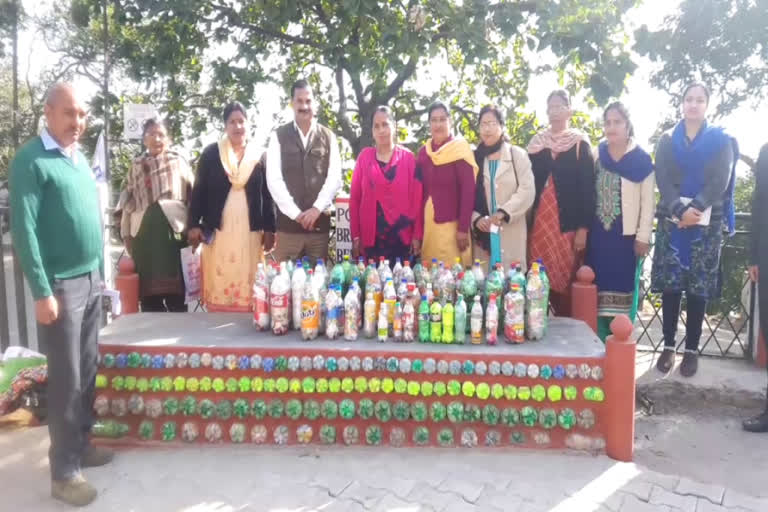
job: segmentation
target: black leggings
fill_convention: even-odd
[[[696,295],[686,294],[687,308],[685,349],[692,351],[698,350],[706,308],[707,300],[704,298]],[[675,338],[680,311],[682,295],[682,292],[664,292],[662,296],[663,330],[665,347],[670,348],[675,348]]]

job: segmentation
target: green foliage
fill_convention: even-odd
[[[651,80],[652,85],[673,95],[675,105],[679,104],[679,95],[687,82],[695,79],[703,80],[712,87],[716,98],[721,99],[715,110],[718,116],[724,116],[746,101],[754,104],[766,98],[768,78],[768,12],[764,1],[740,0],[682,0],[678,11],[665,19],[661,28],[652,32],[646,25],[636,31],[636,50],[660,65]]]

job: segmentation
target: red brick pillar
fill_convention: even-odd
[[[617,315],[610,325],[612,334],[606,339],[605,387],[607,420],[605,424],[605,431],[606,451],[609,457],[621,461],[629,462],[633,459],[634,443],[635,386],[635,366],[636,344],[631,338],[633,327],[631,322],[626,315]]]
[[[571,317],[582,320],[589,325],[596,334],[597,332],[597,288],[594,283],[595,275],[593,270],[588,266],[584,265],[577,271],[576,278],[571,287]]]

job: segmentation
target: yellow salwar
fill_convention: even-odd
[[[238,163],[229,141],[226,137],[218,143],[222,163],[229,176],[232,186],[223,208],[220,229],[216,230],[212,243],[204,245],[201,261],[202,269],[202,293],[203,301],[208,311],[247,312],[252,310],[252,287],[258,264],[264,261],[262,240],[264,232],[254,232],[250,229],[248,204],[244,186],[258,161],[258,154],[255,148],[248,143],[243,159]]]
[[[439,223],[434,222],[434,208],[431,196],[427,200],[424,209],[424,231],[421,254],[422,261],[425,265],[429,265],[433,258],[443,262],[453,264],[457,257],[461,258],[462,264],[465,268],[472,265],[472,249],[471,240],[468,248],[464,251],[460,253],[456,243],[456,235],[458,231],[458,221]]]

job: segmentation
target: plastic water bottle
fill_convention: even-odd
[[[476,259],[473,266],[472,271],[475,281],[478,290],[483,290],[485,283],[485,275],[481,266],[480,261]]]
[[[524,296],[525,292],[526,278],[522,271],[522,267],[518,261],[510,266],[510,271],[508,275],[508,286],[510,290],[513,284],[517,284]]]
[[[378,314],[383,298],[382,292],[383,288],[379,275],[372,263],[369,267],[366,285],[366,292],[372,292],[376,305],[376,314]]]
[[[346,340],[351,341],[357,340],[359,331],[361,317],[360,313],[359,286],[355,288],[357,281],[355,280],[347,293],[344,302],[344,309],[345,313],[344,324],[344,336]]]
[[[401,279],[405,279],[407,283],[415,283],[415,277],[414,272],[410,264],[410,261],[406,260],[403,265],[403,268],[401,274]]]
[[[427,283],[425,293],[427,300],[430,304],[435,300],[432,283]]]
[[[389,326],[387,308],[388,310],[387,304],[383,303],[380,309],[378,319],[378,326],[377,333],[379,342],[386,342],[388,337],[389,331]]]
[[[499,314],[496,297],[496,294],[491,294],[486,312],[486,341],[488,345],[496,345],[498,341],[498,324]]]
[[[340,290],[337,286],[332,284],[326,295],[325,304],[326,302],[326,317],[325,334],[328,339],[333,340],[338,339],[340,332]]]
[[[393,279],[395,283],[400,283],[402,279],[402,275],[403,267],[401,260],[398,256],[395,261],[395,264],[392,270],[393,274]]]
[[[459,294],[458,296],[456,305],[454,309],[455,323],[455,343],[459,344],[463,344],[465,343],[467,328],[467,306],[462,294]]]
[[[422,295],[419,307],[419,342],[430,342],[430,306],[428,301],[426,295]]]
[[[399,285],[397,289],[397,297],[400,302],[404,302],[407,297],[408,293],[408,284],[405,278],[399,281]]]
[[[306,274],[300,260],[296,260],[296,265],[291,280],[292,297],[294,297],[293,306],[293,313],[292,317],[294,329],[299,329],[301,326],[303,293],[306,281]]]
[[[461,284],[458,289],[462,294],[466,298],[474,298],[478,293],[478,289],[477,284],[474,273],[475,272],[470,271],[460,274],[461,278]]]
[[[384,262],[383,269],[381,274],[382,280],[385,283],[387,279],[392,279],[394,283],[394,275],[390,266],[390,264],[389,260],[384,260]]]
[[[365,338],[371,339],[376,336],[377,323],[376,303],[372,292],[368,291],[366,295],[366,299],[364,307],[364,323],[363,328]]]
[[[394,318],[394,314],[395,304],[397,300],[397,295],[392,280],[388,279],[384,287],[383,294],[383,298],[384,302],[387,306],[388,318],[388,322],[390,326],[393,322]]]
[[[416,338],[416,315],[410,295],[409,295],[403,307],[402,315],[403,333],[403,342],[414,342]]]
[[[319,318],[318,327],[320,335],[324,332],[326,324],[327,310],[326,297],[328,290],[322,269],[319,274],[317,271],[313,272],[311,279],[312,284],[318,296],[319,306]]]
[[[330,275],[330,284],[337,285],[341,287],[342,293],[346,290],[345,285],[345,277],[344,270],[341,263],[336,263],[332,269]]]
[[[263,263],[258,263],[252,291],[253,319],[253,325],[257,330],[262,331],[268,330],[270,326],[269,287],[267,283],[267,278]]]
[[[429,273],[430,281],[434,285],[439,277],[440,267],[436,258],[433,258],[431,264]],[[442,262],[439,264],[442,265]]]
[[[525,297],[522,292],[519,285],[513,281],[511,285],[510,291],[506,294],[504,302],[504,332],[505,338],[508,343],[522,343],[525,339]]]
[[[525,327],[526,335],[529,340],[541,340],[546,334],[548,318],[548,296],[545,295],[545,286],[539,272],[539,263],[533,263],[529,272],[526,289],[526,300],[527,306],[526,310]]]
[[[439,301],[434,301],[430,307],[430,341],[433,343],[440,343],[442,340],[442,307]]]
[[[455,282],[458,278],[458,276],[462,271],[463,273],[464,269],[461,262],[461,258],[460,257],[456,257],[453,265],[451,269],[452,275]]]
[[[392,332],[393,338],[395,342],[402,342],[404,338],[402,318],[403,316],[403,310],[400,302],[398,300],[395,304],[392,327]]]
[[[442,343],[453,343],[455,338],[454,325],[454,308],[451,302],[447,302],[442,308]]]
[[[281,272],[273,279],[270,291],[270,297],[272,332],[276,335],[282,335],[288,332],[292,315],[291,306],[291,284],[287,270],[287,265],[284,261],[281,265]]]
[[[475,295],[473,304],[470,315],[470,322],[471,344],[482,344],[483,340],[483,310],[479,295]]]
[[[312,272],[310,269],[310,278],[305,280],[301,303],[300,318],[301,331],[302,339],[307,340],[313,340],[318,336],[319,308],[318,298],[311,282]],[[299,272],[303,272],[303,268],[297,267],[294,275]]]
[[[440,300],[443,305],[454,302],[455,289],[456,287],[454,277],[451,270],[445,268],[441,270],[439,291],[440,289]]]

